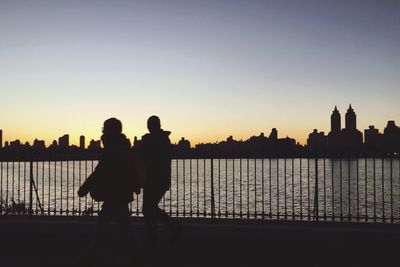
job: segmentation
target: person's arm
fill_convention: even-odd
[[[80,187],[77,193],[79,197],[83,197],[87,195],[90,191],[92,188],[92,187],[97,175],[99,175],[100,171],[101,173],[103,168],[103,163],[101,159],[95,169],[84,182]]]

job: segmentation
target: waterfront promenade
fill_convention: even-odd
[[[144,237],[143,218],[132,218],[136,238],[140,248],[135,252],[142,257],[144,266],[396,266],[400,261],[399,251],[400,245],[400,225],[389,225],[369,223],[360,223],[277,221],[206,219],[182,219],[186,227],[179,241],[173,242],[161,225],[159,229],[163,251],[149,254],[142,248]],[[2,260],[2,266],[89,266],[90,244],[93,238],[95,217],[50,217],[0,216],[0,256]],[[116,261],[111,266],[119,266]],[[110,251],[115,256],[116,251]]]

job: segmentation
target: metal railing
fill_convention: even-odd
[[[246,159],[237,159],[173,159],[172,164],[172,183],[170,191],[166,193],[159,205],[172,215],[181,217],[239,218],[246,219],[287,220],[359,221],[368,222],[400,223],[400,159],[382,158],[334,159],[286,158]],[[79,198],[76,193],[79,187],[96,166],[97,160],[64,161],[0,162],[0,214],[5,215],[29,214],[34,215],[65,215],[70,216],[95,215],[101,207],[101,203],[95,202],[89,197]],[[135,200],[129,205],[133,215],[141,216],[142,195],[135,196]]]

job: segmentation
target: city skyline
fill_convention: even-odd
[[[101,1],[95,5],[89,1],[84,3],[39,0],[28,4],[12,1],[0,2],[0,58],[1,128],[6,129],[4,139],[18,139],[32,142],[37,135],[48,143],[65,133],[71,134],[71,143],[78,145],[80,134],[97,140],[100,135],[102,122],[109,117],[118,117],[123,123],[127,136],[141,136],[146,130],[146,119],[153,114],[159,115],[164,128],[172,131],[171,139],[176,143],[183,135],[195,143],[220,141],[233,133],[236,139],[244,139],[254,134],[277,128],[283,136],[289,135],[304,144],[312,128],[328,132],[329,124],[325,118],[335,104],[343,110],[351,103],[358,109],[360,130],[372,124],[381,129],[388,120],[400,121],[400,111],[398,107],[400,76],[400,25],[399,20],[400,2],[387,0],[345,1],[241,1],[235,0],[207,1]]]
[[[271,132],[276,131],[276,138],[290,138],[295,140],[295,143],[305,146],[309,145],[310,136],[314,134],[318,134],[328,138],[332,135],[339,134],[344,131],[350,131],[358,132],[360,136],[355,138],[360,140],[355,142],[365,143],[368,133],[383,134],[385,129],[389,126],[396,127],[394,120],[388,120],[385,127],[381,129],[370,123],[367,128],[361,129],[357,126],[357,121],[358,119],[356,113],[351,104],[350,104],[345,114],[344,120],[342,120],[340,109],[335,106],[330,117],[330,127],[328,131],[322,131],[317,128],[313,128],[312,132],[308,132],[306,142],[302,143],[295,138],[288,135],[284,136],[282,134],[278,136],[278,129],[274,127]],[[100,138],[88,138],[84,135],[79,135],[77,143],[71,142],[71,134],[66,133],[48,142],[40,137],[35,137],[32,142],[20,140],[19,138],[11,140],[6,140],[3,136],[3,129],[0,129],[0,148],[4,147],[6,142],[9,146],[12,142],[16,142],[22,145],[25,144],[33,145],[39,142],[41,147],[48,147],[55,146],[64,147],[75,146],[81,148],[87,148],[86,144],[86,140],[91,140],[91,142],[99,142]],[[190,138],[182,136],[177,140],[173,140],[173,143],[177,144],[182,140],[188,140],[193,147],[202,144],[214,144],[223,142],[229,139],[239,141],[247,141],[254,137],[263,136],[267,133],[264,131],[259,133],[261,135],[254,134],[244,138],[235,138],[233,133],[222,139],[212,142],[192,142]],[[132,143],[136,138],[140,140],[140,139],[143,134],[139,136],[126,136]]]

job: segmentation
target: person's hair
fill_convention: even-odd
[[[118,134],[122,132],[122,125],[121,121],[115,118],[110,118],[105,121],[104,120],[103,129],[103,133],[110,134]]]
[[[158,116],[152,115],[154,116],[149,117],[149,119],[147,121],[147,126],[150,132],[159,130],[161,129],[161,125],[160,120]]]

